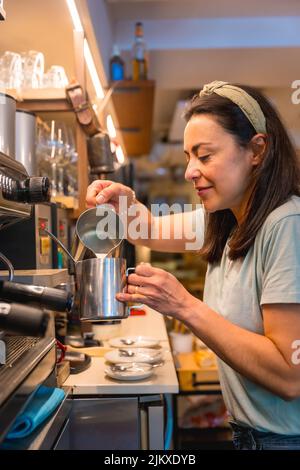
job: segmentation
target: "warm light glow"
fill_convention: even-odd
[[[116,150],[116,155],[117,159],[120,164],[123,164],[125,159],[123,151],[121,146],[119,145]]]
[[[106,120],[107,128],[110,138],[116,138],[117,135],[116,130],[114,125],[113,120],[110,114],[109,113]]]
[[[80,18],[75,2],[75,0],[66,0],[67,4],[67,5],[69,9],[73,24],[75,30],[78,31],[83,32],[83,27]]]
[[[105,98],[104,97],[104,94],[102,86],[98,75],[94,61],[91,53],[90,48],[86,39],[84,39],[84,55],[94,88],[95,88],[96,96],[101,99]]]

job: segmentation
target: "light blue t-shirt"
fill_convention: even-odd
[[[244,329],[260,334],[264,334],[262,308],[263,304],[282,303],[300,303],[300,197],[293,196],[290,200],[273,211],[267,218],[257,235],[254,243],[244,259],[232,261],[228,257],[228,246],[225,247],[221,261],[217,264],[208,266],[204,294],[204,302],[228,320]],[[233,419],[239,424],[249,426],[261,431],[266,431],[288,435],[300,435],[300,398],[287,402],[246,378],[234,370],[223,361],[218,359],[219,372],[221,385],[226,406]]]

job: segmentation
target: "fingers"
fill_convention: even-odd
[[[150,277],[154,275],[156,272],[156,268],[153,268],[150,263],[142,263],[138,265],[137,265],[134,273],[140,276]]]
[[[128,284],[130,284],[138,286],[146,286],[148,283],[150,286],[150,283],[148,279],[145,279],[145,276],[139,276],[136,274],[130,274],[128,277]]]
[[[145,297],[153,297],[154,295],[154,291],[149,289],[149,287],[133,285],[128,285],[127,288],[127,294],[132,294]]]
[[[168,273],[161,269],[152,267],[150,263],[140,263],[135,269],[135,273],[128,276],[128,283],[139,286],[151,286],[160,285],[165,277],[166,277]]]
[[[141,263],[135,268],[135,273],[141,276],[149,277],[154,276],[154,275],[159,276],[162,278],[168,275],[168,272],[162,269],[153,267],[150,263]]]
[[[114,183],[109,186],[103,189],[100,193],[96,198],[96,200],[97,204],[101,204],[109,202],[112,199],[116,200],[118,197],[122,195],[127,196],[132,194],[132,190],[129,188],[119,183]]]
[[[96,180],[88,186],[86,196],[86,203],[88,207],[94,207],[97,203],[96,198],[99,193],[106,187],[110,186],[113,182],[109,180]]]
[[[122,302],[129,303],[127,302],[140,303],[146,304],[147,300],[147,297],[139,293],[137,294],[123,293],[120,293],[116,294],[116,299]]]
[[[96,181],[89,186],[88,185],[86,196],[86,203],[88,207],[92,207],[96,205],[96,196],[101,189],[102,189],[101,182]]]

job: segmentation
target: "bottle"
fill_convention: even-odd
[[[148,62],[146,44],[143,37],[143,25],[140,21],[135,24],[135,41],[132,48],[132,80],[147,80],[148,70]]]
[[[113,48],[113,52],[112,56],[110,60],[110,80],[113,81],[123,80],[124,78],[124,62],[120,56],[120,53],[119,48],[116,44]]]

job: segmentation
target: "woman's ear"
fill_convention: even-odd
[[[265,152],[267,144],[267,138],[265,134],[259,133],[260,134],[256,134],[251,140],[249,145],[252,151],[252,162],[253,166],[256,166],[260,164],[263,159]]]

